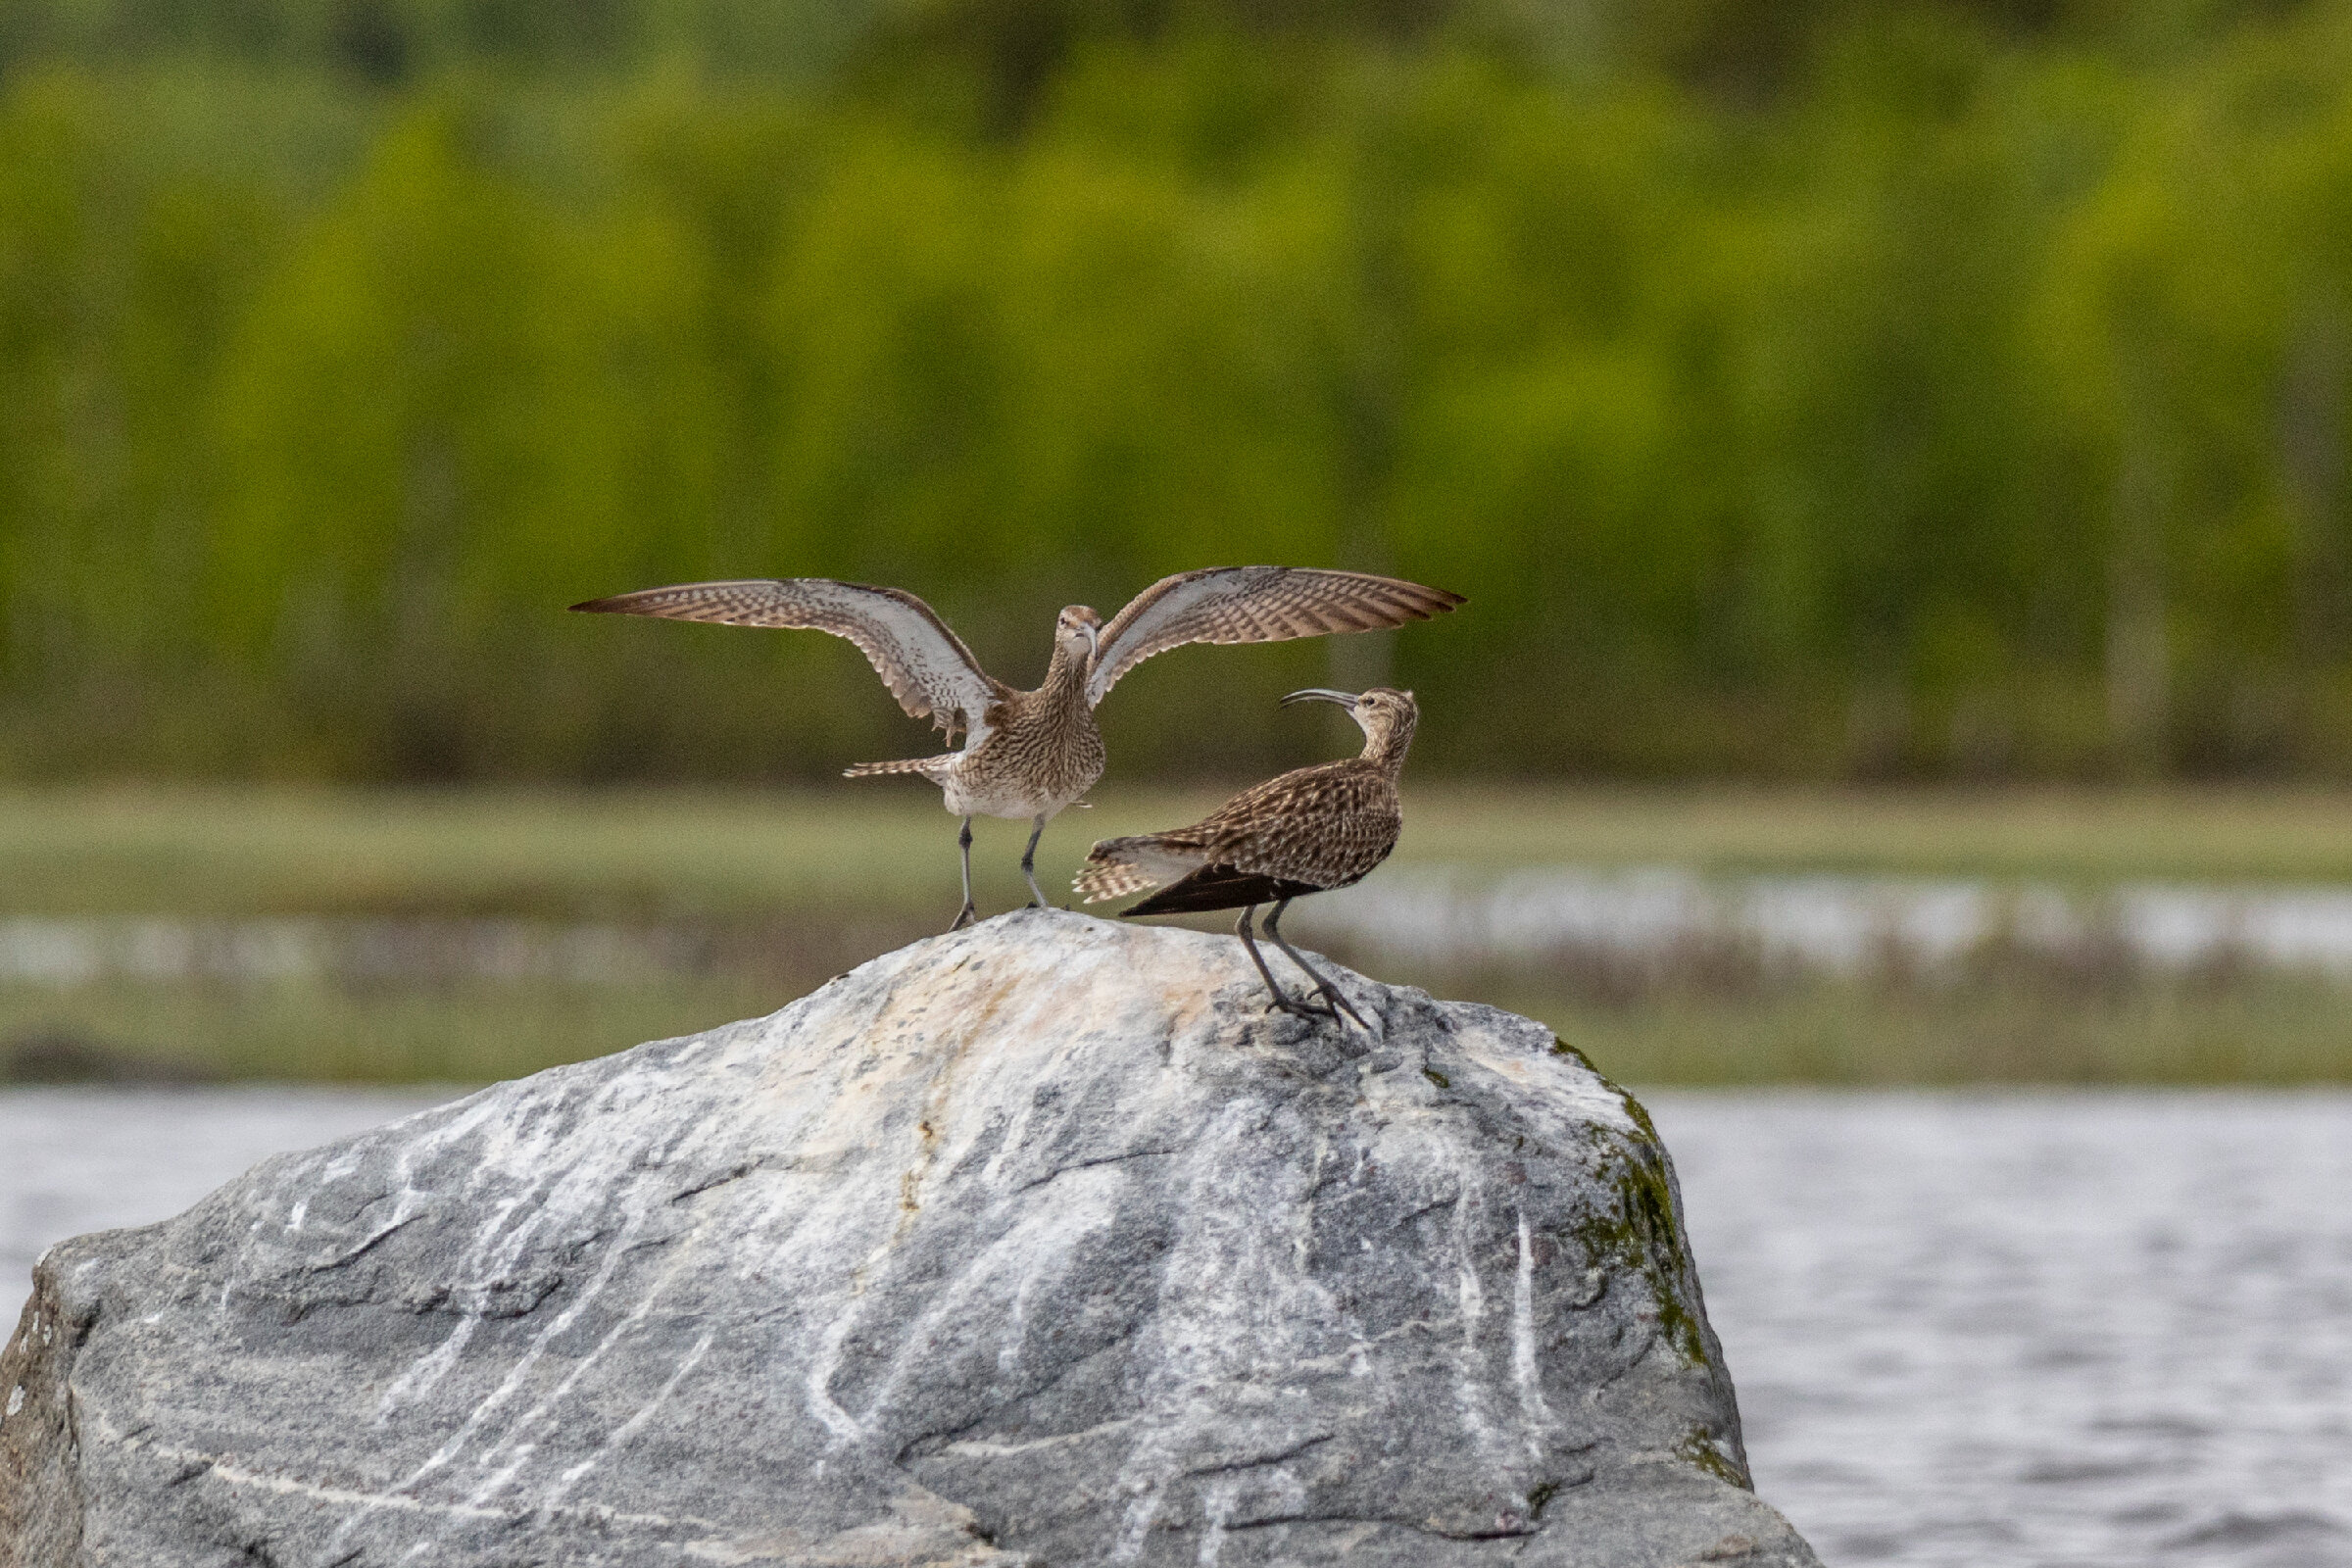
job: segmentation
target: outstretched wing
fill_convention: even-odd
[[[577,612],[643,615],[742,626],[810,628],[840,636],[858,646],[909,716],[929,717],[951,736],[960,728],[977,740],[985,731],[986,714],[1007,690],[983,671],[968,649],[922,600],[903,590],[818,578],[707,582],[656,588],[582,603],[569,608]]]
[[[1122,675],[1151,656],[1190,643],[1237,644],[1386,628],[1432,617],[1466,602],[1461,596],[1392,578],[1354,572],[1277,566],[1208,568],[1164,578],[1129,603],[1102,632],[1090,672],[1087,695],[1097,705]]]

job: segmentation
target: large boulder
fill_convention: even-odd
[[[357,1565],[1030,1564],[1805,1565],[1812,1552],[1749,1489],[1732,1387],[1704,1314],[1668,1158],[1639,1105],[1532,1021],[1339,973],[1373,1032],[1273,1012],[1234,939],[1028,910],[880,957],[774,1015],[514,1081],[321,1150],[270,1159],[170,1223],[77,1239],[51,1250],[0,1371],[0,1529],[11,1564],[187,1568]]]

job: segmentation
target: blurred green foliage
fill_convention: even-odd
[[[1004,0],[0,0],[0,774],[414,779],[782,778],[927,749],[850,649],[823,638],[564,616],[567,601],[687,577],[820,573],[902,584],[931,599],[1004,678],[1033,679],[1059,604],[1115,604],[1165,570],[1256,560],[1391,569],[1471,595],[1466,612],[1392,641],[1175,654],[1142,669],[1105,710],[1116,775],[1256,771],[1335,745],[1263,700],[1293,683],[1391,675],[1421,693],[1425,764],[1453,772],[1848,775],[2352,774],[2352,550],[2343,442],[2352,383],[2352,7],[2035,0],[1935,6],[1656,0],[1083,5]]]

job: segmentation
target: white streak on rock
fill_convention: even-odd
[[[477,1315],[467,1314],[461,1317],[438,1347],[413,1363],[386,1390],[375,1405],[374,1420],[379,1425],[391,1419],[401,1405],[430,1390],[459,1362],[481,1321]]]
[[[862,1425],[834,1399],[829,1386],[840,1365],[844,1343],[857,1322],[858,1299],[853,1297],[843,1311],[827,1326],[818,1343],[804,1383],[808,1409],[839,1444],[858,1442],[865,1435]]]
[[[376,1492],[315,1482],[296,1475],[253,1469],[225,1456],[187,1446],[160,1444],[123,1436],[119,1425],[103,1411],[90,1411],[96,1425],[112,1440],[127,1446],[141,1447],[179,1470],[198,1473],[235,1487],[328,1503],[436,1517],[505,1522],[524,1518],[543,1510],[540,1505],[502,1507],[415,1497],[398,1492]],[[601,1524],[662,1529],[714,1529],[710,1520],[692,1516],[593,1507],[561,1510]]]
[[[604,1253],[597,1275],[557,1317],[536,1335],[492,1394],[473,1407],[456,1433],[391,1490],[396,1494],[408,1494],[430,1476],[452,1463],[488,1420],[516,1392],[554,1339],[567,1331],[604,1289],[622,1260],[641,1215],[630,1213],[624,1221],[620,1234]],[[337,1531],[329,1545],[338,1550],[366,1518],[366,1511],[353,1514]]]
[[[1530,1225],[1524,1210],[1517,1213],[1518,1260],[1514,1283],[1513,1328],[1513,1375],[1520,1396],[1531,1457],[1539,1456],[1544,1448],[1541,1435],[1554,1423],[1543,1392],[1537,1356],[1534,1302],[1534,1259]]]
[[[608,1437],[591,1454],[565,1470],[541,1498],[541,1506],[555,1506],[595,1466],[617,1453],[646,1426],[707,1353],[718,1330],[706,1328],[692,1348],[653,1396]]]
[[[577,1358],[555,1387],[511,1424],[505,1436],[484,1450],[475,1463],[486,1468],[495,1461],[502,1450],[517,1446],[525,1458],[535,1446],[525,1441],[524,1435],[550,1412],[624,1335],[639,1326],[658,1300],[658,1288],[648,1291],[589,1352]],[[519,1470],[519,1459],[477,1487],[471,1501],[487,1501]]]
[[[1159,1512],[1163,1501],[1160,1487],[1153,1485],[1127,1506],[1123,1516],[1120,1531],[1107,1559],[1113,1563],[1132,1562],[1140,1556],[1152,1526]]]

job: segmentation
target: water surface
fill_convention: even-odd
[[[1677,1160],[1708,1304],[1738,1389],[1758,1490],[1789,1515],[1831,1565],[2340,1568],[2352,1563],[2352,1093],[1656,1094],[1644,1097]]]

